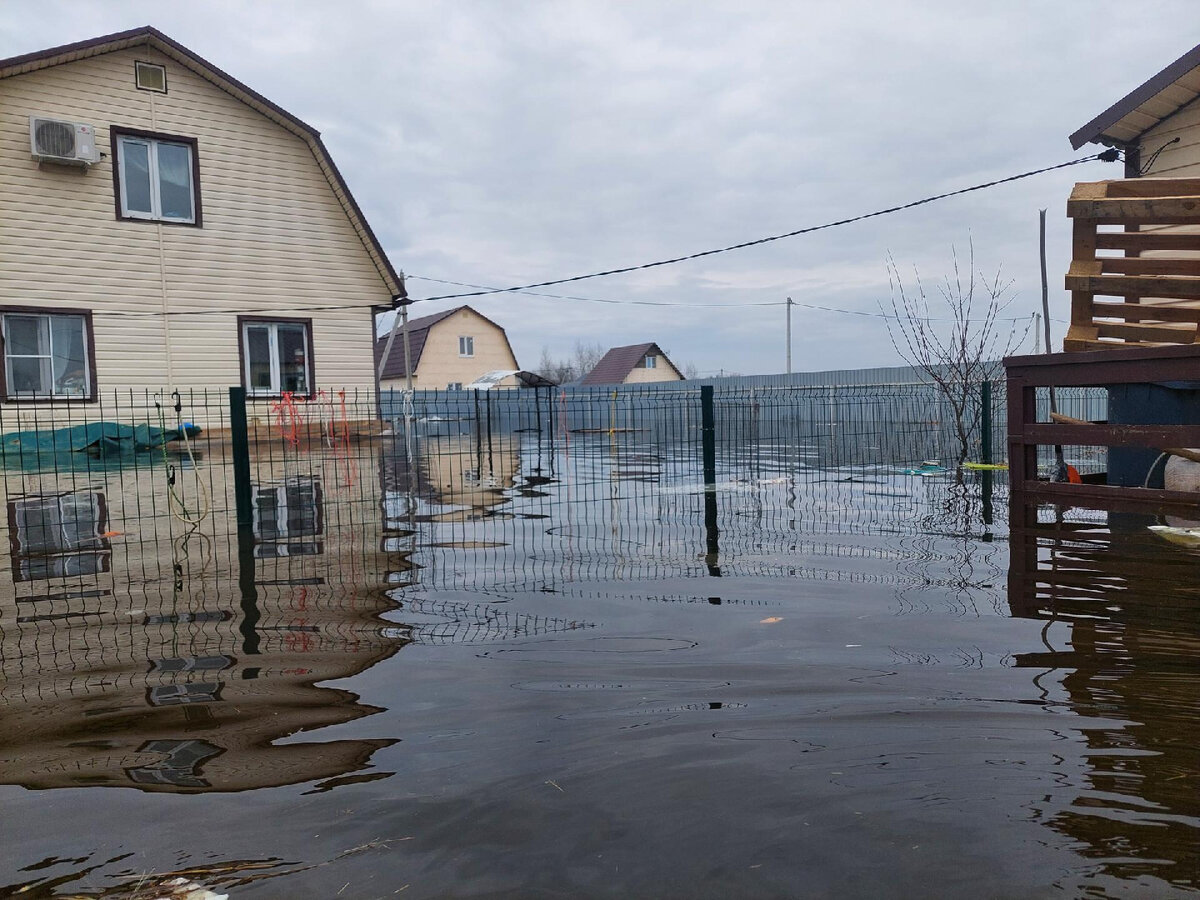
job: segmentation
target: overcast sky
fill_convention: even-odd
[[[505,287],[658,260],[804,228],[1082,157],[1101,148],[1072,151],[1066,136],[1200,41],[1200,3],[1190,0],[1123,2],[725,2],[355,2],[216,2],[0,0],[0,56],[6,57],[150,23],[319,129],[388,254],[416,299],[463,290],[428,278]],[[1027,317],[1040,306],[1036,214],[1048,208],[1052,318],[1066,319],[1068,297],[1060,286],[1070,258],[1065,200],[1074,181],[1121,177],[1121,164],[1093,162],[881,218],[671,266],[546,289],[550,292],[624,302],[608,304],[514,294],[416,303],[414,317],[466,302],[506,327],[522,366],[535,367],[543,347],[563,356],[581,339],[610,346],[654,340],[679,364],[692,363],[702,374],[783,372],[785,311],[782,300],[874,315],[794,308],[793,367],[797,371],[899,364],[878,309],[888,296],[887,254],[932,286],[973,238],[976,268],[1012,277],[1015,300],[1006,315]]]

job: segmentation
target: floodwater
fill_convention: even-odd
[[[351,455],[312,450],[256,468],[253,534],[237,541],[223,469],[179,463],[180,517],[174,517],[156,469],[7,479],[9,558],[0,576],[0,896],[158,898],[178,876],[234,898],[517,897],[1175,897],[1200,891],[1200,553],[1164,541],[1136,515],[1046,508],[1010,530],[1002,488],[903,474],[894,466],[807,468],[804,447],[761,445],[751,469],[718,461],[716,490],[705,493],[689,449],[581,435],[553,448],[517,434],[488,442],[428,435],[412,449],[368,444]],[[212,509],[193,530],[180,520],[199,516],[205,479]]]

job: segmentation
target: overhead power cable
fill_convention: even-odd
[[[520,294],[554,299],[591,302],[618,305],[632,305],[674,307],[684,307],[692,309],[786,306],[787,300],[758,301],[742,303],[697,304],[675,301],[620,300],[580,296],[554,294],[520,289],[502,289],[489,286],[406,273],[406,278],[476,288],[497,293],[506,291]],[[821,311],[875,318],[898,320],[896,315],[835,307],[796,301],[792,301],[792,306]],[[919,317],[905,317],[906,320],[914,318],[924,321],[953,321],[952,317]],[[1022,321],[1030,317],[1026,314],[1021,316],[1002,317],[999,321]],[[985,321],[981,319],[972,321]]]
[[[785,233],[653,262],[610,269],[587,274],[504,288],[498,288],[420,298],[421,301],[447,300],[480,296],[491,294],[517,292],[659,267],[742,249],[886,215],[962,194],[977,191],[1044,173],[1096,160],[1111,162],[1119,157],[1118,151],[1110,149],[1100,153],[953,191],[927,197],[904,204],[819,225],[806,227]]]
[[[695,304],[677,301],[623,300],[546,293],[522,289],[496,288],[490,286],[430,277],[406,273],[406,278],[480,289],[485,293],[509,292],[554,299],[590,302],[619,305],[687,307],[696,309],[783,305],[787,301],[759,301],[743,303],[727,303]]]

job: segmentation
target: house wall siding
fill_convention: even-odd
[[[1200,175],[1200,97],[1149,130],[1141,137],[1139,144],[1143,165],[1160,147],[1164,148],[1146,175],[1150,177],[1194,177]],[[1180,138],[1179,143],[1166,145],[1176,137]]]
[[[371,307],[388,304],[391,294],[306,142],[173,59],[143,46],[0,79],[0,304],[93,309],[98,390],[218,387],[240,383],[236,316],[242,313],[312,318],[317,388],[373,388]],[[117,220],[110,149],[110,125],[189,137],[198,141],[203,227]],[[41,115],[93,124],[103,159],[89,170],[39,163],[30,156],[28,116]],[[169,94],[138,90],[134,84],[134,59],[165,65]],[[314,306],[352,307],[332,310],[305,309]]]
[[[518,365],[502,329],[470,310],[463,310],[451,317],[435,324],[430,328],[413,381],[414,389],[443,390],[451,383],[468,384],[487,372],[506,369],[517,369]],[[459,357],[459,336],[470,336],[474,338],[474,357]],[[381,386],[386,389],[404,389],[405,379],[385,379]],[[398,336],[391,354],[404,354],[402,345]]]
[[[630,384],[653,383],[682,380],[680,376],[664,358],[660,356],[655,368],[633,368],[623,383]]]
[[[1139,141],[1141,159],[1144,165],[1159,148],[1164,148],[1143,177],[1160,178],[1200,177],[1200,99],[1197,99],[1146,132]],[[1200,227],[1192,225],[1150,225],[1139,228],[1144,231],[1186,233],[1200,234]],[[1141,256],[1149,258],[1174,258],[1187,257],[1200,258],[1200,251],[1152,251],[1144,251]],[[1176,137],[1180,138],[1178,143],[1167,144]]]

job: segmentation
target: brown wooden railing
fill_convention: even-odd
[[[1105,351],[1006,358],[1008,419],[1009,471],[1014,523],[1018,516],[1017,507],[1030,502],[1103,503],[1106,508],[1117,509],[1116,503],[1125,503],[1127,509],[1151,509],[1160,514],[1174,513],[1190,518],[1200,515],[1200,493],[1088,483],[1076,484],[1041,481],[1038,477],[1037,447],[1076,445],[1110,447],[1134,446],[1159,449],[1200,447],[1200,425],[1158,424],[1121,424],[1105,422],[1082,422],[1063,416],[1052,422],[1038,422],[1037,388],[1053,387],[1104,386],[1195,380],[1200,373],[1200,345],[1134,348],[1118,353]]]
[[[1073,259],[1065,282],[1072,295],[1071,323],[1063,345],[1066,351],[1200,343],[1200,178],[1158,179],[1146,178],[1076,184],[1066,210],[1073,223]]]

